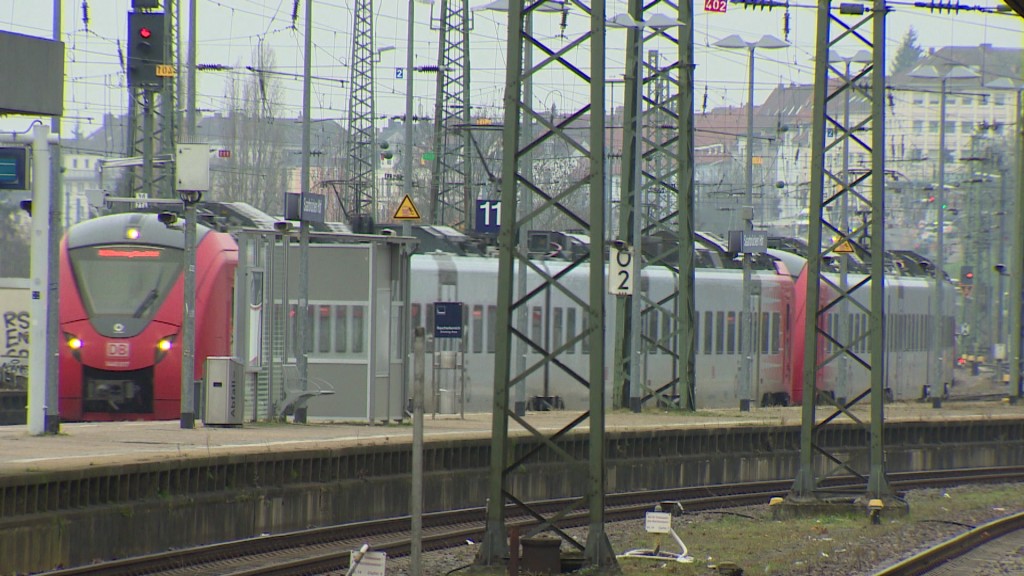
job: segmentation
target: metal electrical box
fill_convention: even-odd
[[[205,405],[203,421],[206,426],[237,426],[242,425],[244,412],[243,373],[243,365],[233,357],[208,357],[205,364],[204,375]]]

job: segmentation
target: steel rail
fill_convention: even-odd
[[[1016,514],[1004,517],[975,528],[876,573],[875,576],[919,576],[924,575],[952,560],[990,544],[1007,535],[1024,529],[1024,511]]]

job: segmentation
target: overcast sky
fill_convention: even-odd
[[[790,9],[788,38],[784,30],[785,10],[748,10],[731,3],[726,14],[705,13],[700,2],[695,9],[695,104],[699,113],[706,98],[707,107],[745,104],[747,91],[747,52],[711,47],[712,43],[734,32],[752,41],[767,33],[790,41],[790,48],[757,51],[755,70],[756,102],[760,102],[777,83],[808,83],[812,78],[816,15],[811,1]],[[302,75],[303,1],[293,30],[292,12],[295,0],[198,0],[199,63],[241,67],[233,72],[199,72],[197,107],[205,111],[222,110],[226,76],[246,80],[254,51],[261,41],[273,49],[278,71]],[[64,132],[78,125],[85,134],[98,127],[105,113],[122,114],[126,109],[127,94],[117,48],[124,45],[130,0],[87,0],[88,26],[83,20],[83,1],[63,0],[63,36],[67,52]],[[891,2],[892,11],[887,19],[889,61],[911,25],[917,31],[919,45],[926,50],[949,45],[976,46],[984,42],[999,47],[1022,48],[1022,19],[1016,16],[967,12],[958,14],[932,13],[906,2]],[[313,75],[325,79],[314,82],[312,118],[346,118],[348,97],[347,83],[351,54],[352,0],[314,0]],[[406,93],[405,81],[395,79],[395,68],[404,67],[408,45],[406,30],[407,0],[377,0],[374,24],[376,48],[393,46],[397,49],[384,52],[375,70],[378,114],[403,114]],[[472,105],[497,111],[501,103],[505,56],[506,12],[476,11],[471,39]],[[0,0],[0,30],[51,38],[52,0]],[[414,49],[416,66],[437,63],[437,32],[429,27],[431,16],[437,18],[437,7],[417,2]],[[578,84],[553,75],[538,78],[537,99],[545,107],[576,107],[583,96]],[[610,29],[607,38],[607,78],[623,77],[625,33]],[[301,79],[278,76],[285,100],[279,116],[297,116],[301,106]],[[433,115],[434,76],[417,75],[414,93],[417,111]],[[557,14],[540,14],[535,21],[536,35],[546,42],[558,44],[563,19]],[[585,14],[573,7],[565,22],[570,33],[588,25]],[[0,130],[19,130],[29,126],[30,118],[0,117]],[[626,11],[626,0],[608,0],[606,11],[609,16]],[[615,84],[607,96],[622,104],[622,84]],[[576,52],[574,63],[587,67],[588,56]],[[997,7],[995,0],[978,0],[977,6]],[[183,0],[183,22],[187,20],[187,0]],[[849,55],[863,46],[849,44]],[[485,0],[471,0],[470,6],[485,4]]]

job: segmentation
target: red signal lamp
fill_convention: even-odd
[[[139,36],[144,39],[149,39],[152,35],[152,31],[151,29],[146,27],[143,27],[139,29]]]

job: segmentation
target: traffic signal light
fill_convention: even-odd
[[[165,14],[157,12],[133,12],[128,13],[128,52],[127,71],[128,83],[131,87],[154,88],[161,88],[163,84],[163,78],[157,75],[157,66],[164,64],[165,44]]]
[[[963,265],[965,266],[961,266],[960,281],[962,285],[969,285],[973,284],[974,274],[972,266]]]

